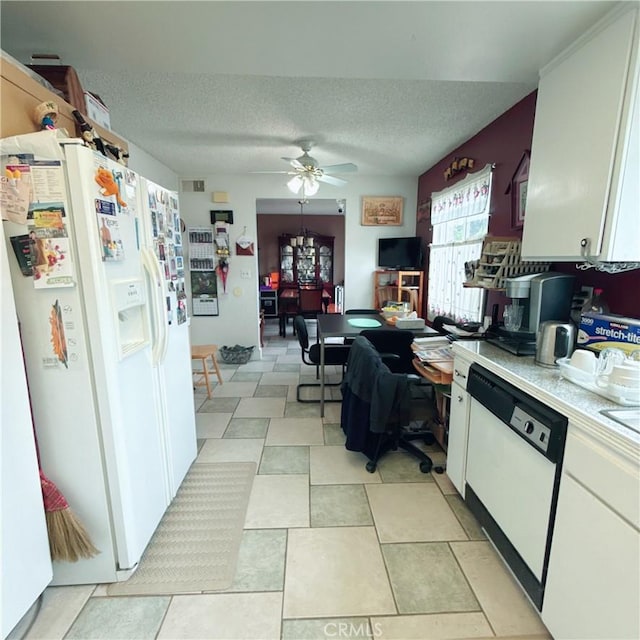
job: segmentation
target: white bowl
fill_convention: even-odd
[[[640,388],[635,388],[627,386],[623,386],[610,382],[606,388],[607,395],[623,400],[626,403],[631,403],[640,404]]]
[[[621,386],[630,387],[636,387],[640,388],[640,369],[636,367],[624,365],[615,365],[612,369],[609,375],[609,379],[611,383]]]

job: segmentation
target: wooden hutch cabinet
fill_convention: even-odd
[[[291,241],[292,235],[284,235],[279,237],[280,267],[280,288],[292,288],[300,285],[321,283],[331,285],[333,281],[333,257],[334,237],[322,236],[311,236],[307,238],[302,246],[297,245],[293,248]]]

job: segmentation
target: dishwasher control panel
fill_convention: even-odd
[[[567,418],[530,395],[476,363],[470,366],[467,384],[467,390],[471,398],[476,400],[506,425],[553,463],[561,461],[563,454],[568,422]]]
[[[509,424],[525,438],[532,442],[538,448],[546,453],[550,442],[551,429],[529,414],[521,406],[515,406]]]

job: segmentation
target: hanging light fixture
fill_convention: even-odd
[[[290,246],[295,247],[313,247],[314,241],[313,233],[309,230],[304,228],[303,221],[303,206],[309,202],[304,198],[303,198],[297,202],[300,204],[300,230],[298,234],[290,238]]]

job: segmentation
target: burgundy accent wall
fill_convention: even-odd
[[[257,214],[258,261],[260,276],[266,275],[273,271],[279,271],[279,236],[286,234],[296,234],[300,231],[301,219],[299,215],[279,214]],[[333,277],[335,285],[344,281],[344,245],[345,229],[344,216],[304,214],[303,218],[304,228],[324,236],[334,236]]]
[[[531,149],[537,92],[534,91],[488,125],[476,135],[458,147],[419,177],[418,190],[418,207],[430,199],[431,194],[452,186],[467,174],[463,173],[450,180],[445,180],[444,173],[455,157],[467,157],[475,160],[474,172],[489,163],[494,164],[489,230],[489,235],[522,237],[522,230],[513,228],[511,222],[511,195],[505,193],[522,157],[523,151]],[[603,288],[612,313],[640,318],[640,269],[620,274],[605,274],[592,269],[585,271],[575,269],[575,263],[557,263],[551,266],[553,270],[576,275],[576,289],[583,285]],[[429,216],[421,220],[419,214],[415,233],[422,237],[427,245],[431,242],[432,231]],[[502,306],[509,300],[500,292],[488,292],[487,313],[491,312],[493,304],[499,304],[501,318]],[[424,268],[428,274],[428,261]],[[426,298],[424,312],[426,318]]]
[[[575,274],[577,278],[577,290],[583,285],[603,289],[603,296],[609,305],[611,314],[612,313],[634,318],[640,318],[640,269],[617,274],[608,274],[591,269],[582,271],[575,268],[575,263],[556,263],[553,268],[559,272]]]

